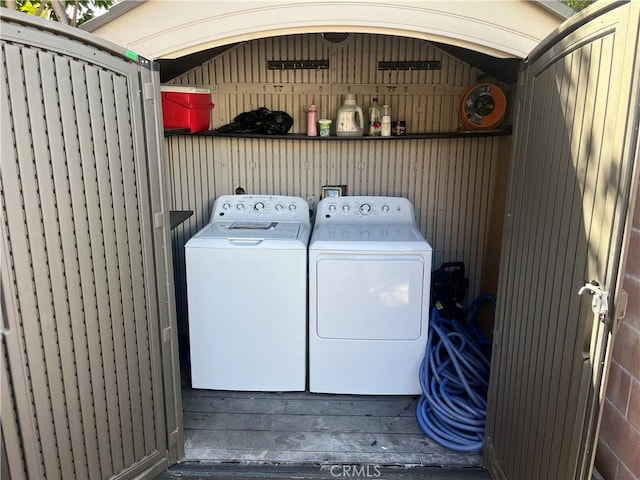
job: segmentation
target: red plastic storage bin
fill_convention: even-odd
[[[214,105],[211,101],[210,96],[210,91],[207,89],[192,87],[180,87],[169,86],[161,88],[163,115],[163,124],[165,129],[189,129],[191,133],[208,130],[210,126],[210,112]]]

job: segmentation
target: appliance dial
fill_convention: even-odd
[[[362,204],[359,209],[361,213],[366,214],[370,213],[371,209],[371,207],[369,204],[365,203],[366,204]]]
[[[264,203],[262,202],[258,202],[254,205],[254,209],[257,211],[261,211],[264,210]]]
[[[231,207],[230,203],[226,202],[225,202],[222,207],[225,210],[229,210]]]
[[[281,203],[277,204],[275,208],[276,208],[277,211],[281,211],[285,208],[284,207]]]
[[[289,210],[293,212],[294,211],[298,208],[297,207],[296,205],[292,203],[292,204],[289,205]]]
[[[342,207],[342,208],[344,212],[348,212],[350,208],[348,204],[344,204]]]
[[[237,205],[237,209],[241,211],[244,210],[245,207],[244,204],[240,203]]]
[[[384,204],[381,208],[383,212],[387,213],[388,212],[389,212],[390,207],[386,204]]]
[[[336,210],[336,206],[332,204],[330,206],[329,204],[328,210],[331,212],[335,212]]]

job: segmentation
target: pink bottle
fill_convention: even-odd
[[[312,100],[312,104],[308,106],[307,111],[307,136],[317,136],[317,108],[315,104],[315,100]]]

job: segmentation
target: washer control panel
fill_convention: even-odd
[[[318,203],[316,214],[316,224],[328,222],[344,223],[359,222],[384,223],[401,223],[413,225],[415,222],[414,207],[408,199],[401,197],[371,196],[345,196],[325,198]]]
[[[302,198],[291,196],[265,195],[224,195],[217,198],[214,204],[211,221],[218,221],[222,220],[229,221],[239,220],[274,221],[283,221],[304,223],[309,224],[310,222],[308,202]]]

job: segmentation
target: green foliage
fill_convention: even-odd
[[[4,7],[13,8],[31,15],[34,15],[53,20],[61,21],[76,26],[81,24],[95,17],[96,14],[107,9],[119,0],[46,0],[42,1],[36,0],[0,0],[0,6]],[[58,13],[66,18],[60,19]],[[56,14],[56,6],[58,9]]]
[[[575,11],[579,11],[587,7],[596,1],[597,0],[562,0],[563,4],[564,3]]]
[[[18,2],[22,4],[16,7],[21,11],[28,14],[42,17],[43,18],[51,18],[52,12],[51,8],[46,8],[46,6],[40,10],[40,2],[36,2],[34,3],[28,0],[23,2]]]

